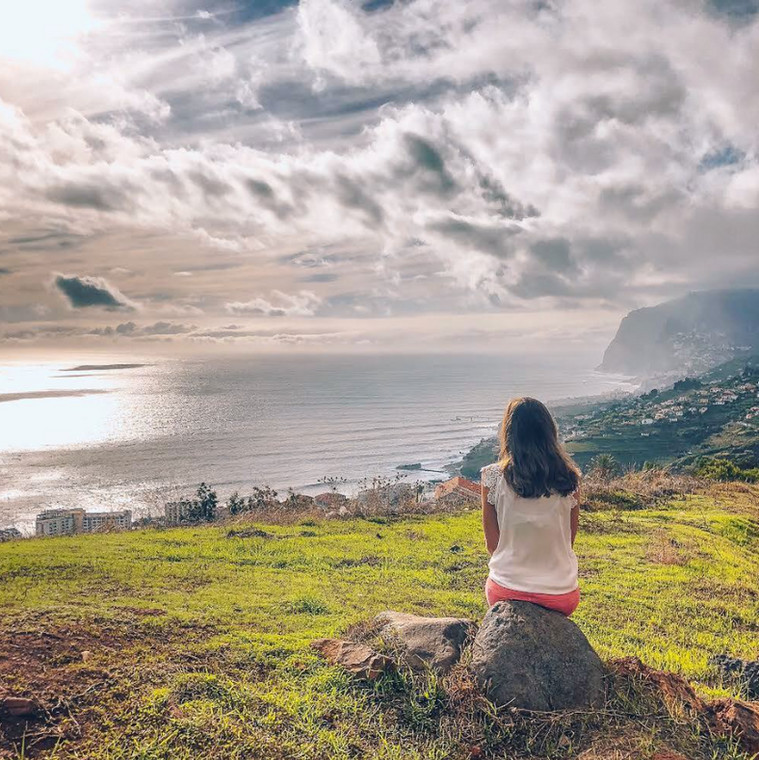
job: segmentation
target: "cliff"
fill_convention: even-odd
[[[759,350],[759,290],[750,289],[695,292],[653,307],[642,308],[631,312],[622,320],[616,335],[606,350],[599,370],[642,377],[666,373],[685,375],[700,373],[742,354],[751,354]]]

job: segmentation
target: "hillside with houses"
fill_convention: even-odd
[[[702,458],[726,457],[745,468],[759,467],[759,359],[752,357],[747,359],[733,360],[698,377],[680,379],[669,387],[616,399],[566,405],[553,409],[568,450],[583,469],[598,455],[611,455],[621,466],[642,467],[648,464],[673,465],[679,468],[695,466]],[[479,468],[497,458],[497,441],[495,437],[483,440],[465,456],[458,468],[464,477],[478,478]]]
[[[699,378],[687,378],[676,382],[671,388],[660,391],[655,389],[641,395],[604,404],[577,413],[560,416],[560,423],[569,450],[582,466],[599,454],[611,454],[623,464],[641,466],[648,462],[683,466],[692,465],[703,457],[728,456],[746,467],[756,467],[759,462],[759,367],[747,363],[743,368],[725,377],[711,373]]]

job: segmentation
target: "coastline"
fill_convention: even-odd
[[[337,478],[339,490],[353,495],[374,477],[431,483],[449,478],[450,466],[460,461],[476,443],[495,431],[505,398],[527,392],[546,399],[557,398],[551,406],[577,405],[625,393],[630,387],[627,378],[597,373],[578,363],[559,378],[549,366],[521,362],[513,357],[471,356],[465,363],[447,354],[409,365],[407,357],[374,357],[357,361],[331,357],[252,361],[237,358],[225,364],[165,362],[103,372],[101,366],[88,372],[65,372],[83,364],[25,366],[5,373],[3,392],[33,396],[0,404],[0,428],[7,432],[0,448],[0,463],[8,477],[0,494],[0,528],[16,526],[32,532],[35,515],[44,509],[81,507],[93,511],[131,509],[136,517],[162,511],[164,503],[193,491],[201,479],[211,484],[222,497],[268,484],[284,496],[289,488],[311,496],[331,489],[324,479]],[[588,387],[602,391],[589,398],[576,393]],[[80,396],[82,389],[100,391]],[[293,425],[301,432],[294,438]]]
[[[631,378],[640,382],[628,391],[610,391],[605,393],[583,396],[561,398],[554,402],[548,402],[549,408],[554,416],[561,431],[563,418],[572,415],[582,414],[602,408],[606,405],[631,397],[642,391],[643,385],[639,378]],[[466,452],[463,457],[446,464],[445,469],[449,476],[461,475],[466,478],[478,481],[480,468],[495,461],[498,449],[497,428],[493,435],[483,438]]]

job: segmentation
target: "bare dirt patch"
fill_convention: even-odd
[[[155,681],[172,669],[171,657],[178,654],[169,645],[179,632],[144,627],[138,618],[163,613],[163,610],[124,609],[124,619],[53,622],[45,614],[30,614],[0,626],[0,758],[17,758],[23,745],[24,757],[34,758],[60,744],[78,743],[95,727],[107,720],[116,720],[120,708],[138,692],[141,685]]]

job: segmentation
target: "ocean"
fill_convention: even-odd
[[[430,471],[408,473],[409,479],[446,477],[439,472],[482,438],[494,434],[505,403],[511,396],[529,394],[549,401],[631,388],[623,378],[594,372],[581,357],[520,359],[493,355],[298,356],[267,355],[156,361],[145,365],[111,367],[65,363],[0,365],[0,527],[16,526],[29,533],[36,513],[45,508],[82,506],[87,509],[132,509],[136,516],[161,513],[163,504],[205,481],[217,488],[220,496],[266,484],[283,492],[288,488],[312,494],[325,489],[324,478],[338,478],[343,492],[357,491],[363,479],[397,474],[399,465],[420,463]]]

